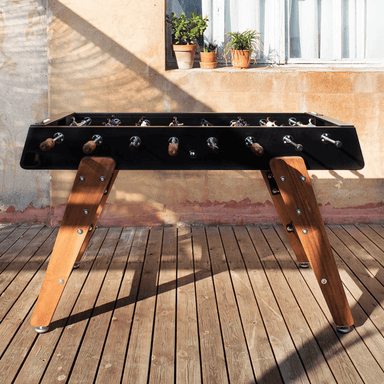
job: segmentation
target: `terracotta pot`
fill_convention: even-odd
[[[216,58],[217,53],[215,52],[200,52],[200,56],[201,60],[200,63],[200,67],[204,69],[212,69],[216,68],[217,65]]]
[[[172,46],[175,53],[177,64],[179,69],[190,69],[194,66],[193,65],[195,54],[197,48],[197,44],[183,45],[178,45],[176,44]]]
[[[250,59],[249,50],[235,50],[231,49],[232,59],[232,63],[235,68],[239,68],[243,69],[244,68],[248,68],[250,65]]]

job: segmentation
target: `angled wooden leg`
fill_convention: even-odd
[[[281,221],[287,234],[289,240],[293,250],[299,262],[300,267],[305,268],[309,266],[309,262],[301,243],[298,237],[296,232],[293,230],[292,219],[289,214],[285,207],[285,204],[278,189],[276,182],[271,171],[261,171],[266,185],[268,189],[275,207],[279,215]]]
[[[74,268],[77,268],[79,265],[79,263],[83,254],[96,227],[96,224],[102,211],[107,200],[113,185],[117,177],[119,171],[114,171],[113,174],[112,178],[110,179],[109,183],[106,187],[104,194],[100,202],[100,204],[94,217],[91,224],[89,231],[88,231],[81,249],[75,262]]]
[[[66,284],[80,252],[85,251],[83,247],[90,238],[89,231],[91,226],[101,213],[102,205],[106,202],[105,194],[107,186],[112,187],[110,181],[115,179],[114,169],[116,164],[112,158],[95,158],[89,157],[82,160],[79,167],[67,205],[62,222],[50,259],[38,300],[32,317],[31,324],[36,327],[36,332],[43,332],[47,330]]]
[[[341,332],[347,332],[354,323],[337,267],[316,200],[304,160],[300,157],[280,157],[271,160],[270,165],[288,216],[292,219],[293,228],[307,256],[336,325]]]

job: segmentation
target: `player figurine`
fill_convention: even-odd
[[[180,126],[184,125],[184,123],[180,123],[177,119],[177,117],[173,117],[173,121],[168,125],[171,126]]]

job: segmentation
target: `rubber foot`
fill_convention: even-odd
[[[35,331],[40,334],[45,333],[48,331],[49,327],[47,326],[37,326],[39,327],[35,327]]]
[[[336,326],[338,332],[345,334],[350,332],[352,329],[352,327],[350,326]]]

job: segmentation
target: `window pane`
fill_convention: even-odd
[[[384,4],[384,0],[366,0],[366,42],[365,57],[368,59],[384,59],[384,24],[383,20]]]
[[[319,48],[318,41],[319,43],[318,10],[318,0],[291,0],[289,4],[289,25],[290,47],[290,58],[312,58],[310,59],[318,58],[319,54]]]
[[[381,19],[384,11],[384,0],[287,0],[288,12],[289,54],[290,58],[335,60],[342,59],[384,59],[384,47],[382,43],[384,36],[384,24]]]

